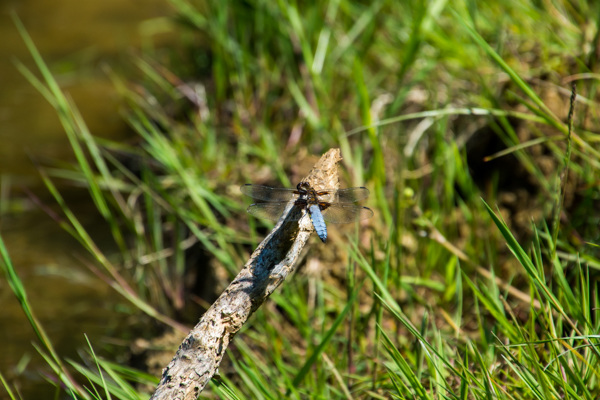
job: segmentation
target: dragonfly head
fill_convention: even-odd
[[[307,182],[300,182],[297,186],[297,190],[302,193],[302,192],[306,192],[310,191],[311,187]]]

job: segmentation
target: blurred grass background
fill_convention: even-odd
[[[128,106],[125,116],[137,140],[117,143],[95,138],[21,29],[40,71],[21,70],[57,110],[78,161],[73,167],[41,168],[43,178],[63,210],[62,223],[95,258],[94,270],[141,311],[148,322],[141,353],[126,345],[132,354],[130,367],[93,353],[66,363],[36,321],[7,250],[2,247],[5,270],[40,340],[38,345],[69,398],[147,398],[189,327],[235,275],[270,226],[245,214],[246,203],[238,189],[244,182],[293,187],[325,150],[341,147],[343,186],[367,185],[375,217],[354,227],[331,228],[331,240],[323,246],[316,237],[296,275],[282,286],[241,331],[204,398],[391,399],[503,399],[598,398],[598,248],[598,201],[597,96],[600,5],[590,1],[406,2],[333,0],[328,2],[173,0],[180,43],[170,48],[148,46],[135,62],[139,72],[135,77],[113,77]],[[67,180],[84,186],[110,229],[118,252],[105,253],[72,213],[55,184]],[[570,104],[572,81],[576,84],[578,97]],[[567,116],[574,107],[571,132]]]

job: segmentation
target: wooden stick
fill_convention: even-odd
[[[298,212],[291,201],[283,215],[272,231],[257,248],[238,275],[205,313],[197,324],[183,341],[173,359],[163,371],[162,377],[150,400],[195,400],[216,372],[228,346],[235,335],[250,317],[293,270],[303,248],[314,229],[307,214],[298,221],[291,221],[290,213]],[[307,177],[303,181],[308,183],[317,190],[324,189],[339,189],[339,178],[336,167],[341,158],[340,149],[330,149],[315,165]]]

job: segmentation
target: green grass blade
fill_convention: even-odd
[[[347,301],[346,305],[337,317],[323,337],[323,338],[319,344],[315,349],[295,376],[292,383],[294,387],[297,387],[305,378],[311,368],[315,363],[331,340],[339,327],[352,307],[357,298],[361,286],[359,285],[353,291]]]

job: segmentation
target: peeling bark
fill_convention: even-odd
[[[290,221],[290,213],[299,212],[290,201],[283,215],[272,231],[257,248],[238,275],[206,312],[182,343],[173,359],[163,371],[161,380],[150,400],[195,400],[218,369],[227,348],[234,336],[252,315],[293,270],[303,248],[314,229],[309,216],[305,215],[298,221]],[[339,177],[337,171],[337,163],[341,160],[340,149],[332,149],[323,155],[304,180],[316,189],[339,189]]]

